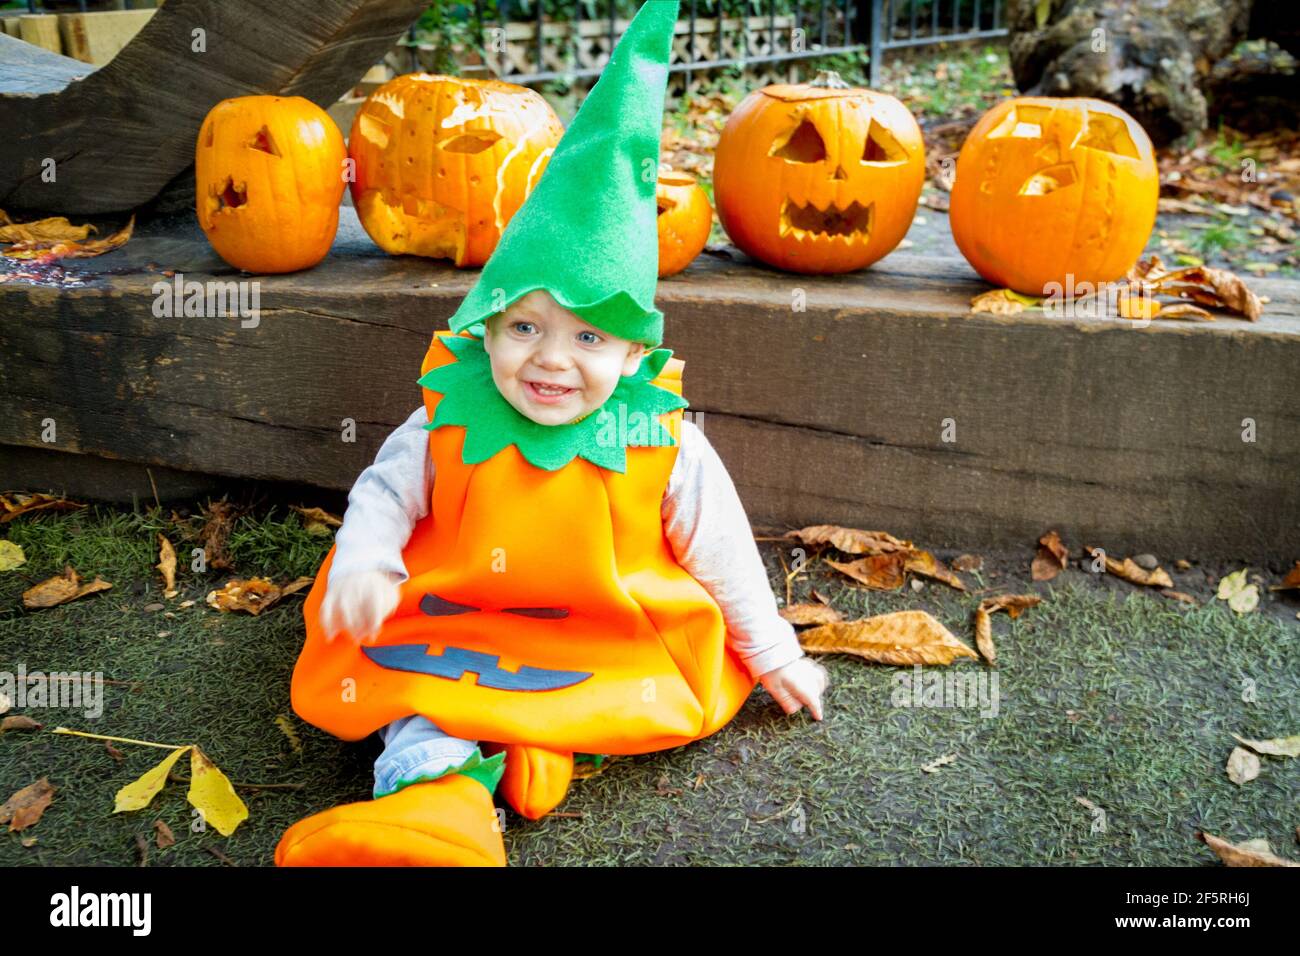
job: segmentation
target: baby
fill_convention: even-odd
[[[375,765],[374,799],[330,808],[293,824],[276,847],[277,865],[505,865],[504,845],[493,799],[498,787],[515,811],[536,820],[563,800],[576,759],[586,754],[638,754],[680,746],[716,732],[732,718],[760,682],[790,715],[805,707],[820,721],[827,672],[802,653],[791,625],[781,618],[735,485],[699,427],[682,418],[682,363],[661,347],[664,315],[653,304],[657,278],[655,179],[668,60],[679,3],[663,1],[643,4],[524,205],[514,216],[474,287],[428,349],[423,366],[424,405],[390,436],[355,485],[333,549],[305,603],[306,639],[290,684],[294,710],[304,720],[342,739],[359,740],[378,730],[385,746]],[[576,253],[557,263],[559,248]]]

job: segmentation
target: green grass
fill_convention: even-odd
[[[1051,584],[1032,586],[1047,600],[1015,621],[997,615],[999,713],[987,719],[977,709],[893,707],[896,668],[868,665],[844,655],[825,658],[831,677],[824,721],[785,716],[760,687],[732,723],[710,738],[676,750],[614,759],[596,777],[575,783],[560,810],[581,815],[530,822],[508,813],[506,841],[511,864],[1021,864],[1204,865],[1214,859],[1192,836],[1198,827],[1235,841],[1265,836],[1280,854],[1294,858],[1300,761],[1265,757],[1261,778],[1239,788],[1223,775],[1233,733],[1256,738],[1300,733],[1300,625],[1277,611],[1236,617],[1220,601],[1194,609],[1071,569]],[[114,762],[100,742],[41,732],[0,735],[0,798],[46,775],[58,792],[38,825],[0,840],[0,864],[135,865],[135,835],[151,838],[154,819],[166,820],[179,842],[149,855],[152,864],[220,865],[204,848],[216,847],[242,865],[269,865],[277,839],[293,821],[337,803],[368,798],[378,740],[345,744],[290,717],[303,742],[299,753],[274,720],[289,714],[288,682],[302,638],[300,597],[255,617],[214,613],[201,598],[223,575],[182,574],[182,595],[163,603],[155,570],[155,534],[165,529],[179,549],[183,530],[159,515],[100,511],[19,519],[2,530],[28,553],[28,565],[0,577],[0,669],[103,671],[105,677],[134,684],[107,686],[103,716],[91,720],[74,710],[28,712],[47,725],[174,743],[198,743],[235,782],[302,784],[298,790],[241,790],[252,816],[229,838],[191,831],[184,786],[172,782],[145,811],[113,815],[113,794],[164,756],[159,750],[123,745],[124,763]],[[242,518],[231,541],[239,572],[289,579],[321,559],[330,540],[307,535],[294,514]],[[850,617],[923,606],[970,644],[970,613],[979,598],[936,585],[889,594],[859,590],[817,570],[796,582],[796,601],[814,585]],[[114,590],[39,613],[19,610],[20,592],[66,563],[114,582]],[[996,581],[1019,591],[1032,585],[1008,576],[1028,567],[1028,553]],[[983,663],[964,661],[926,672],[988,673]],[[1106,830],[1097,833],[1081,796],[1105,810]],[[958,759],[932,774],[919,768],[950,752]],[[780,578],[774,551],[762,545],[775,582]],[[1255,703],[1241,700],[1248,680],[1258,689]]]

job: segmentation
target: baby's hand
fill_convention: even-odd
[[[786,714],[792,714],[800,710],[806,704],[815,720],[822,720],[821,695],[828,683],[827,672],[823,666],[807,657],[801,657],[782,667],[761,675],[760,682],[782,707]]]
[[[327,589],[320,611],[320,620],[327,644],[345,630],[354,642],[370,644],[377,635],[381,625],[394,611],[400,599],[400,587],[386,571],[367,571],[346,576]]]

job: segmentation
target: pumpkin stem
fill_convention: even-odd
[[[836,71],[830,70],[819,70],[816,77],[809,85],[814,88],[845,89],[851,89],[850,85],[845,82]]]

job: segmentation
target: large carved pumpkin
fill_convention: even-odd
[[[1043,295],[1047,283],[1102,283],[1122,278],[1140,256],[1156,219],[1159,185],[1152,143],[1142,127],[1122,109],[1106,102],[1082,98],[1017,98],[994,106],[975,125],[960,151],[950,203],[950,220],[955,243],[973,267],[989,282],[1031,295]]]
[[[337,230],[339,205],[345,186],[345,142],[336,124],[321,107],[304,98],[260,95],[225,99],[211,109],[200,128],[195,154],[196,210],[200,225],[215,251],[228,263],[247,272],[284,273],[314,266],[327,254]]]
[[[712,207],[704,190],[692,175],[661,166],[656,188],[659,257],[658,276],[665,277],[681,272],[696,258],[706,245],[712,226]]]
[[[477,267],[487,262],[506,226],[540,178],[565,128],[546,101],[533,90],[502,82],[426,74],[399,76],[374,91],[354,118],[348,146],[356,169],[351,191],[360,221],[372,239],[387,252],[451,259],[459,267]]]
[[[719,140],[714,162],[714,197],[723,227],[740,250],[777,268],[804,273],[838,273],[864,268],[894,250],[910,228],[924,180],[924,147],[920,129],[907,107],[889,95],[847,86],[835,73],[825,70],[811,84],[778,84],[753,92],[733,111]]]

